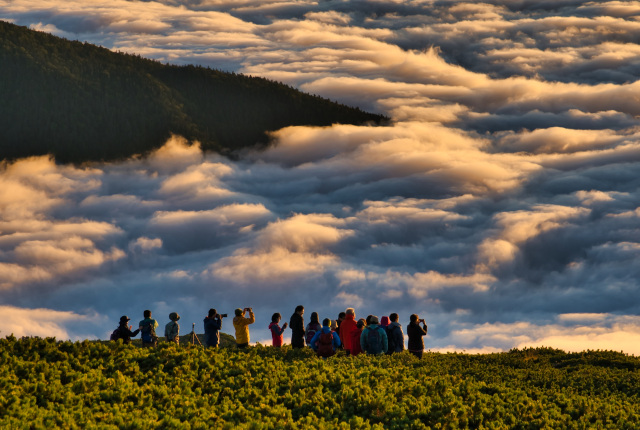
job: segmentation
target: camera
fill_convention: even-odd
[[[243,309],[245,310],[243,311],[250,311],[253,309],[249,307],[247,307]]]
[[[220,314],[220,317],[225,318],[229,315],[226,314]]]

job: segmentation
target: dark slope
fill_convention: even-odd
[[[81,162],[91,160],[114,160],[145,153],[161,145],[172,132],[192,140],[200,140],[204,149],[227,153],[268,141],[265,132],[291,125],[314,125],[380,123],[385,118],[298,91],[288,86],[264,79],[191,66],[171,66],[137,56],[113,52],[91,44],[68,40],[0,21],[0,159],[9,159],[33,155],[52,154],[61,162]]]

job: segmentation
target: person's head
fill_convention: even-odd
[[[354,308],[347,308],[345,313],[347,314],[345,315],[350,315],[354,317],[355,319],[355,312]]]
[[[319,316],[317,312],[312,312],[310,319],[311,323],[318,323],[319,325]]]
[[[410,317],[410,322],[413,323],[417,323],[419,319],[419,316],[416,314],[412,314]]]
[[[334,331],[338,329],[338,325],[336,320],[330,320],[331,327],[331,331],[332,330]]]
[[[275,313],[272,315],[272,319],[271,319],[273,323],[278,323],[281,319],[281,314],[279,313]]]
[[[143,313],[144,317],[146,318],[150,318],[152,313],[151,312],[150,310],[145,310]]]
[[[236,309],[235,310],[235,316],[242,316],[244,312],[243,309],[238,308]]]
[[[208,317],[210,318],[214,318],[217,314],[217,310],[212,308],[208,311]]]
[[[180,318],[179,314],[175,312],[171,312],[173,313],[170,313],[169,318],[171,321],[178,321]]]
[[[323,326],[326,327],[330,327],[332,322],[329,318],[325,318],[322,323]]]
[[[346,315],[346,313],[344,312],[340,312],[338,316],[338,320],[341,321],[345,319]]]
[[[304,307],[302,305],[298,305],[295,309],[295,313],[300,314],[298,315],[303,315],[304,313]]]
[[[127,317],[129,316],[124,315],[122,316],[121,316],[120,320],[120,324],[126,324],[131,320]]]
[[[372,315],[368,315],[366,318],[366,325],[370,325],[371,323],[371,319]]]
[[[375,325],[379,324],[379,320],[377,316],[373,315],[371,315],[369,321],[367,325]]]
[[[361,319],[363,318],[359,319],[357,323],[356,322],[357,328],[361,329],[365,327],[366,326],[366,322],[365,319]]]
[[[388,326],[390,322],[389,317],[387,316],[383,316],[380,321],[380,325],[382,325],[384,327]]]
[[[398,322],[399,317],[397,313],[393,313],[389,315],[389,318],[391,322]]]

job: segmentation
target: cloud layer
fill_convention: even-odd
[[[266,339],[271,312],[281,312],[286,319],[298,303],[331,318],[348,306],[356,306],[358,315],[399,313],[405,325],[410,313],[420,313],[430,325],[428,347],[437,350],[490,351],[543,344],[572,350],[607,348],[638,354],[638,258],[640,254],[640,172],[638,45],[640,3],[615,1],[489,2],[302,1],[280,2],[207,0],[174,2],[0,0],[0,17],[22,25],[177,64],[193,63],[271,78],[332,99],[389,115],[394,122],[388,127],[333,126],[325,128],[291,127],[273,132],[273,146],[262,152],[251,152],[234,161],[201,152],[198,144],[175,137],[147,159],[80,167],[62,166],[43,156],[5,164],[0,172],[0,298],[16,321],[0,324],[0,331],[42,335],[47,327],[58,337],[106,336],[122,313],[135,320],[148,307],[163,322],[172,310],[183,315],[183,331],[201,320],[210,306],[231,313],[235,307],[253,306],[259,313],[253,339]],[[42,310],[40,319],[28,319],[32,309]],[[73,317],[84,324],[67,324]]]

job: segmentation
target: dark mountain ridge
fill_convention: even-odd
[[[86,161],[116,160],[148,152],[162,145],[171,134],[179,134],[190,140],[199,140],[204,150],[214,151],[228,155],[244,148],[267,144],[267,132],[291,125],[379,124],[387,118],[299,91],[289,86],[262,78],[230,73],[197,66],[172,66],[130,54],[118,53],[91,44],[68,40],[6,22],[0,21],[0,154],[0,159],[12,159],[34,155],[53,154],[58,162],[80,163]]]

